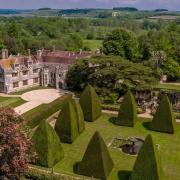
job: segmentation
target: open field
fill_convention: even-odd
[[[0,97],[0,106],[3,106],[8,107],[8,106],[13,108],[21,105],[25,103],[27,101],[25,101],[19,97]]]
[[[84,46],[86,46],[90,48],[92,52],[93,51],[94,51],[98,49],[102,46],[102,40],[84,40]]]
[[[163,15],[161,16],[156,16],[148,17],[148,19],[152,19],[163,20],[175,20],[179,18],[179,16],[173,16],[167,15]]]
[[[73,167],[75,163],[81,160],[89,141],[96,130],[98,130],[104,139],[107,145],[109,144],[113,137],[117,137],[124,138],[137,136],[138,137],[145,138],[148,134],[152,134],[155,143],[160,145],[160,149],[159,152],[161,159],[163,170],[163,180],[170,180],[168,179],[179,180],[180,178],[179,170],[180,168],[180,154],[178,153],[180,150],[179,138],[180,136],[180,125],[176,125],[176,133],[173,135],[155,132],[146,129],[142,124],[148,119],[139,119],[139,120],[134,128],[125,127],[113,125],[108,119],[113,118],[109,115],[104,115],[96,121],[92,123],[86,122],[86,129],[75,141],[72,145],[63,143],[63,147],[65,154],[65,158],[59,163],[55,165],[54,170],[56,172],[71,174],[74,174]],[[132,170],[136,157],[127,155],[120,151],[121,150],[109,148],[109,150],[115,164],[115,166],[109,179],[110,180],[123,179],[127,172]]]

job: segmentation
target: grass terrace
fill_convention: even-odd
[[[50,89],[51,87],[35,86],[33,87],[32,87],[19,91],[11,93],[9,94],[12,95],[21,95],[27,92],[35,90],[46,89]]]
[[[1,97],[0,95],[0,106],[9,107],[15,108],[16,107],[21,105],[25,103],[27,101],[25,101],[19,97]]]

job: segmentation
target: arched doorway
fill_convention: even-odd
[[[60,80],[59,85],[59,89],[63,89],[63,84]]]

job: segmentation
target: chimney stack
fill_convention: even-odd
[[[38,50],[37,52],[37,56],[40,57],[42,56],[42,50]]]
[[[83,50],[81,48],[79,51],[79,54],[82,54]]]
[[[28,54],[29,58],[31,55],[31,51],[32,50],[28,49]]]
[[[8,50],[6,49],[2,49],[2,59],[8,59],[9,55],[8,54]]]

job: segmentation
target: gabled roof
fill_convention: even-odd
[[[12,69],[13,65],[17,63],[17,64],[26,65],[28,64],[26,63],[30,60],[32,60],[34,62],[36,59],[33,57],[30,58],[29,56],[11,56],[7,59],[4,59],[0,60],[0,66],[4,69]]]
[[[83,58],[91,57],[93,55],[92,52],[78,52],[62,51],[56,51],[50,52],[52,51],[43,50],[42,54],[41,61],[47,63],[58,63],[69,64],[73,64],[76,59]]]
[[[9,69],[13,67],[11,66],[15,63],[16,59],[14,58],[10,58],[8,59],[2,59],[0,62],[0,66],[4,69]]]

